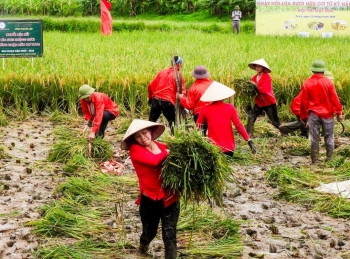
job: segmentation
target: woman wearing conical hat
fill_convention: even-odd
[[[212,103],[202,107],[199,113],[199,116],[196,123],[199,128],[206,122],[208,126],[208,136],[210,140],[221,149],[223,153],[229,156],[232,156],[235,149],[234,135],[232,129],[232,123],[238,132],[248,143],[254,154],[256,151],[255,147],[251,139],[240,120],[237,112],[234,106],[223,101],[233,95],[236,92],[232,89],[218,82],[214,81],[203,94],[200,101]]]
[[[250,136],[253,136],[254,124],[256,120],[262,113],[264,110],[270,120],[272,124],[278,129],[280,125],[280,121],[277,112],[276,99],[273,91],[271,75],[270,77],[271,70],[268,65],[264,59],[259,59],[248,64],[249,67],[257,72],[257,74],[253,76],[251,82],[254,86],[256,90],[257,94],[255,98],[255,104],[253,108],[250,112],[248,116],[247,131]]]
[[[130,157],[139,181],[139,197],[136,202],[139,206],[139,212],[142,224],[142,233],[140,237],[140,244],[139,249],[141,253],[147,253],[150,243],[155,237],[157,233],[159,222],[162,221],[162,234],[165,250],[165,259],[175,259],[177,255],[176,230],[180,210],[179,195],[174,190],[163,190],[161,174],[162,164],[168,155],[169,151],[166,145],[155,140],[164,132],[165,126],[161,124],[144,120],[135,119],[133,120],[124,136],[121,145],[121,149],[130,150]]]

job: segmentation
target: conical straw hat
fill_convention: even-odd
[[[262,58],[263,59],[259,59],[252,62],[247,65],[252,69],[255,70],[255,65],[259,65],[265,68],[264,71],[266,73],[271,73],[271,70],[265,60]]]
[[[129,150],[131,142],[132,144],[133,142],[133,135],[137,132],[143,129],[150,128],[152,132],[152,139],[154,140],[158,138],[164,131],[165,130],[165,126],[161,124],[149,121],[138,119],[134,119],[127,130],[121,143],[120,147],[124,150]]]
[[[235,91],[232,89],[216,81],[214,81],[207,89],[204,93],[200,99],[201,101],[206,102],[211,102],[216,101],[223,100],[235,94]]]

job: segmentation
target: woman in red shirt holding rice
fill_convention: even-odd
[[[162,143],[154,141],[164,132],[165,126],[161,124],[143,120],[135,119],[130,125],[125,135],[121,144],[121,148],[130,151],[130,158],[135,169],[139,182],[139,188],[140,192],[139,197],[135,203],[139,205],[139,212],[141,217],[142,227],[142,233],[140,239],[140,244],[139,248],[140,252],[145,253],[148,251],[149,245],[156,235],[160,219],[162,222],[162,234],[165,250],[165,259],[173,259],[177,258],[176,228],[180,211],[179,195],[175,191],[169,190],[163,190],[162,185],[161,171],[163,161],[167,158],[169,151],[166,145]]]

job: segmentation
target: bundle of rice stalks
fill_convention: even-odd
[[[79,133],[71,129],[66,129],[60,128],[60,131],[55,131],[55,135],[60,139],[53,147],[48,156],[48,161],[53,162],[61,162],[65,163],[75,156],[79,154],[86,158],[89,157],[89,143],[87,139],[80,136]],[[112,148],[110,143],[105,140],[100,138],[96,138],[91,144],[92,150],[91,157],[99,161],[105,161],[111,158],[113,154]]]
[[[86,173],[87,171],[96,170],[98,169],[97,165],[89,159],[84,156],[83,154],[77,154],[67,161],[67,162],[62,168],[64,172],[66,172],[67,175],[80,174],[78,173],[83,172],[86,176]]]
[[[249,78],[236,78],[238,79],[234,79],[233,82],[234,88],[238,97],[241,96],[256,96],[257,94],[257,93],[253,84],[250,81],[252,80]]]
[[[231,180],[231,169],[227,159],[220,149],[212,144],[202,136],[201,132],[194,130],[190,131],[180,130],[175,133],[175,137],[167,137],[165,141],[170,149],[170,153],[167,159],[164,163],[162,176],[163,178],[163,187],[179,191],[185,201],[190,200],[200,201],[201,200],[206,200],[212,197],[219,199],[221,193],[227,181]]]
[[[188,243],[187,248],[183,253],[189,258],[240,258],[242,250],[242,244],[239,239],[239,235],[238,231],[239,227],[239,223],[231,218],[231,217],[220,215],[213,213],[212,209],[202,204],[196,205],[191,206],[182,206],[181,213],[177,227],[179,239],[184,243]]]

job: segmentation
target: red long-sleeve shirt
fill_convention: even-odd
[[[130,158],[131,160],[139,180],[139,185],[140,195],[143,194],[152,199],[153,200],[159,200],[163,199],[165,208],[174,202],[178,200],[178,194],[173,192],[166,192],[162,187],[162,180],[161,175],[162,163],[166,158],[168,153],[166,152],[167,147],[166,145],[158,142],[155,142],[162,152],[158,154],[154,154],[144,147],[136,143],[130,146]],[[135,203],[138,204],[140,203],[140,196]]]
[[[326,119],[329,118],[333,118],[334,114],[341,115],[342,113],[342,106],[340,102],[333,83],[329,78],[325,77],[321,74],[314,74],[305,81],[302,87],[301,93],[301,97],[300,116],[303,121],[309,117],[310,111],[314,112],[316,116]]]
[[[298,95],[294,98],[291,104],[291,109],[294,114],[299,117],[300,117],[300,113],[301,97],[301,90]]]
[[[197,126],[199,127],[207,121],[208,127],[208,137],[224,152],[230,151],[234,151],[235,147],[234,136],[232,128],[232,122],[238,132],[245,140],[249,140],[249,136],[245,128],[239,118],[236,110],[234,106],[230,104],[225,103],[222,101],[217,101],[203,107],[200,111],[199,116],[197,120]]]
[[[150,99],[157,98],[169,101],[170,102],[175,105],[176,101],[176,97],[177,89],[173,66],[169,68],[161,70],[151,82],[148,87],[148,98]],[[182,94],[186,94],[185,82],[183,77],[181,75],[182,90]]]
[[[185,108],[189,110],[193,110],[193,115],[194,115],[198,114],[201,108],[206,105],[210,103],[211,102],[202,102],[200,99],[209,86],[213,81],[214,80],[206,79],[196,79],[196,80],[193,85],[189,88],[187,95],[187,97],[183,96],[180,100],[181,105]]]
[[[95,92],[91,94],[91,102],[89,103],[84,100],[85,99],[80,100],[81,107],[84,114],[84,119],[87,120],[92,120],[93,118],[93,126],[91,131],[96,133],[99,129],[102,121],[103,116],[103,112],[104,110],[108,111],[113,114],[113,115],[118,116],[119,110],[117,104],[114,103],[106,94],[97,92]]]
[[[257,84],[257,88],[260,94],[256,96],[255,101],[255,102],[259,107],[263,107],[268,106],[274,104],[276,104],[276,98],[275,98],[272,86],[272,81],[271,76],[267,73],[264,72],[262,76],[258,82],[257,80],[258,74],[257,74],[252,77],[252,81],[253,81]]]

